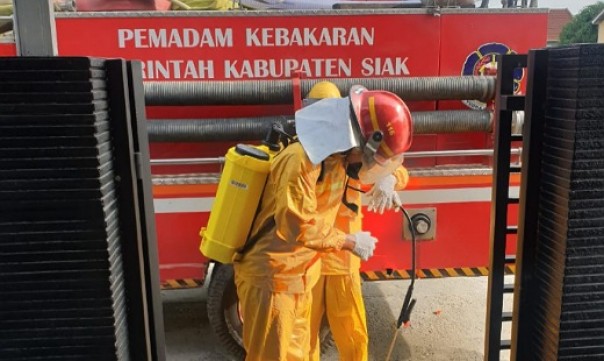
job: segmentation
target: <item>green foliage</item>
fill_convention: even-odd
[[[560,40],[562,44],[583,43],[593,43],[597,42],[597,38],[598,30],[597,25],[592,24],[592,22],[598,14],[604,10],[604,2],[600,1],[598,3],[585,7],[580,13],[573,17],[573,20],[564,27],[560,35]]]

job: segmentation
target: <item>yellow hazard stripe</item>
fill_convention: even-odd
[[[487,267],[462,267],[460,268],[440,268],[418,269],[416,273],[418,278],[434,278],[457,277],[475,277],[488,276],[489,272]],[[398,270],[380,271],[369,271],[361,272],[362,280],[369,281],[407,279],[411,279],[411,270],[397,269]],[[506,265],[505,270],[505,275],[512,275],[515,271],[515,267],[512,265]]]
[[[161,283],[161,290],[186,289],[197,288],[203,286],[203,280],[199,279],[171,279],[165,281]]]
[[[443,275],[440,270],[436,269],[432,269],[431,272],[433,274],[434,278],[439,278],[443,277]]]
[[[471,276],[475,276],[474,271],[474,270],[470,268],[465,267],[463,268],[462,269],[462,270],[465,275],[470,277]]]
[[[439,268],[417,269],[417,278],[434,278],[457,277],[470,277],[487,276],[489,272],[487,267],[464,267],[460,268]],[[402,279],[411,279],[411,270],[399,269],[394,270],[382,271],[371,271],[361,272],[362,278],[366,281],[391,280]],[[199,279],[192,279],[172,279],[164,281],[161,285],[161,290],[186,289],[197,288],[203,286],[203,280]],[[515,273],[515,265],[505,265],[505,274],[510,275]]]

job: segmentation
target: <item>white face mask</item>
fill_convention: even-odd
[[[296,112],[295,117],[296,132],[301,144],[309,158],[313,164],[319,164],[330,155],[346,151],[359,145],[352,127],[350,116],[350,102],[349,98],[330,98],[321,100],[305,107]]]
[[[362,184],[368,185],[375,184],[379,180],[387,176],[392,174],[400,165],[401,167],[404,157],[401,153],[400,155],[387,159],[380,163],[374,160],[370,161],[363,160],[363,162],[358,174],[360,180]]]

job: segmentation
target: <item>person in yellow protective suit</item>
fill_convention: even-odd
[[[364,91],[356,86],[349,98],[325,99],[297,111],[295,121],[299,141],[290,145],[275,157],[252,229],[250,240],[254,240],[254,246],[234,259],[235,280],[243,319],[243,340],[247,361],[287,361],[310,360],[310,317],[313,288],[319,279],[321,270],[320,252],[332,252],[344,250],[366,260],[372,256],[377,240],[368,232],[347,233],[335,227],[335,222],[349,177],[359,178],[364,184],[373,184],[381,178],[391,174],[402,161],[402,154],[410,147],[412,132],[411,118],[405,103],[392,93],[381,91]]]
[[[323,321],[323,316],[326,315],[341,360],[354,361],[366,361],[368,357],[368,338],[365,309],[361,291],[360,268],[360,258],[349,252],[340,251],[321,254],[321,275],[313,290],[313,298],[311,312],[311,361],[320,361],[320,332]],[[347,186],[345,198],[347,202],[341,204],[336,216],[335,227],[346,233],[353,234],[362,230],[362,226],[360,180],[350,179]],[[375,186],[368,194],[371,198],[369,209],[382,213],[385,209],[400,205],[400,201],[395,192],[395,188],[399,190],[405,187],[408,181],[408,171],[401,165],[395,173]],[[311,89],[307,97],[310,102],[326,98],[340,98],[341,95],[336,85],[330,82],[321,82],[316,84]]]

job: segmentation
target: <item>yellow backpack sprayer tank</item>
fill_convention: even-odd
[[[240,144],[229,149],[225,157],[225,164],[218,187],[215,201],[212,207],[207,227],[201,229],[200,235],[202,239],[200,249],[204,256],[222,263],[231,263],[236,252],[244,246],[248,238],[262,195],[270,169],[273,158],[281,148],[279,143],[281,128],[275,125],[266,140],[265,145],[255,146]]]

